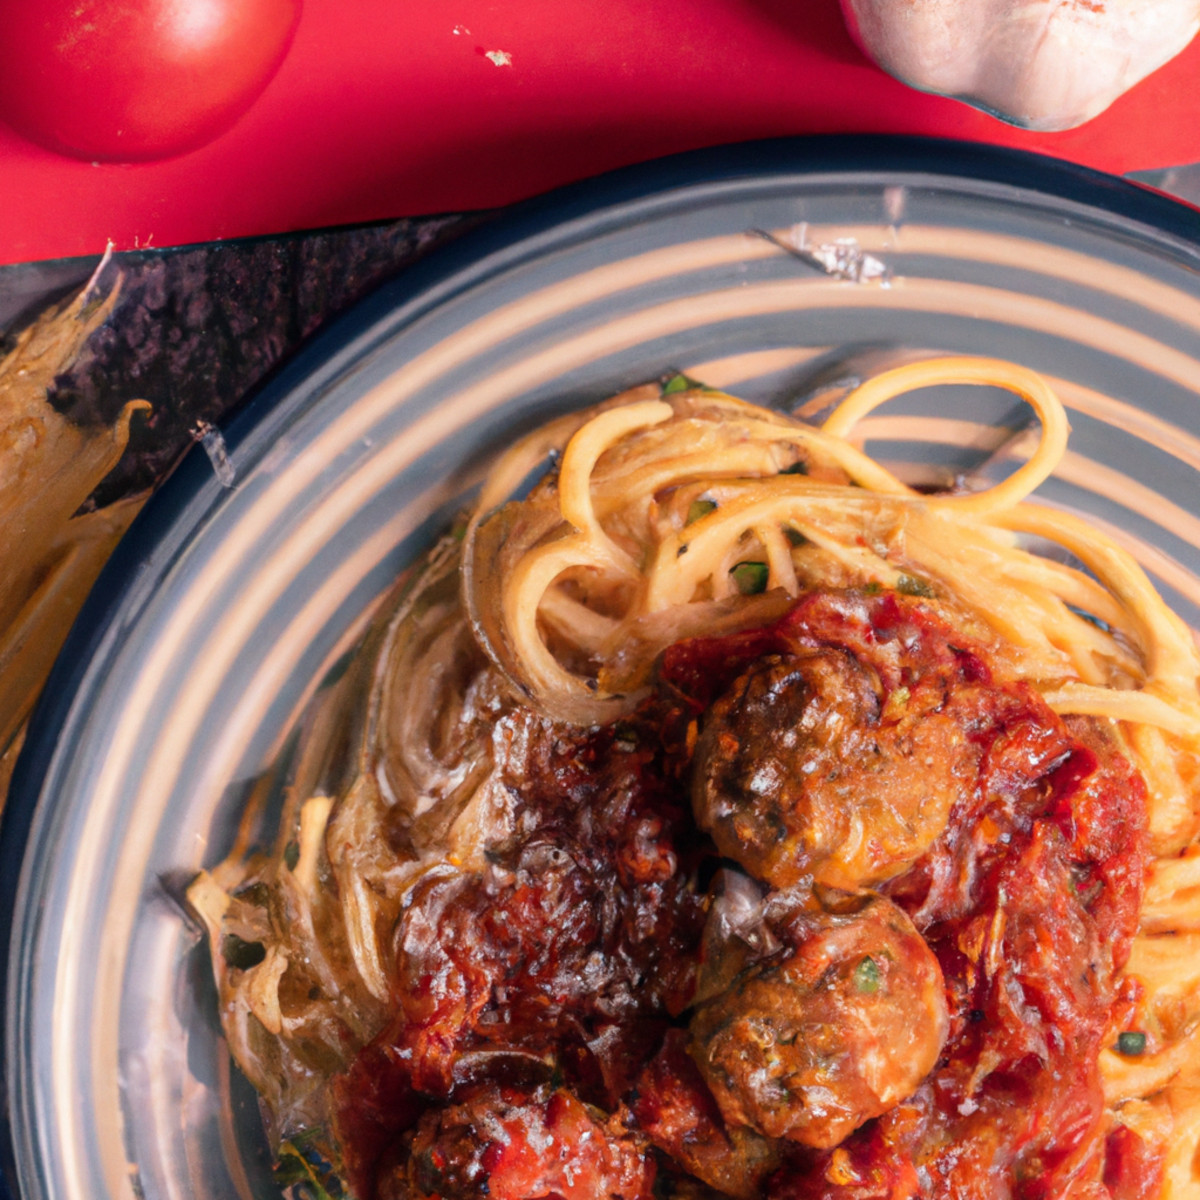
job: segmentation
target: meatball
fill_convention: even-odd
[[[693,969],[688,957],[696,902],[676,878],[625,888],[619,885],[611,858],[589,854],[588,846],[564,838],[562,844],[533,840],[512,857],[512,869],[491,863],[485,871],[431,876],[414,889],[394,931],[397,1017],[381,1036],[406,1065],[415,1089],[442,1098],[469,1073],[470,1050],[521,1049],[540,1055],[584,1044],[595,1046],[596,1067],[604,1077],[610,1102],[634,1066],[621,1063],[622,1048],[637,1043],[639,1021],[663,1017],[675,992],[690,996]]]
[[[855,900],[856,910],[842,913],[809,908],[794,918],[785,936],[790,945],[771,959],[743,973],[727,992],[699,1008],[691,1023],[691,1052],[727,1123],[748,1126],[771,1138],[784,1138],[818,1148],[834,1147],[865,1121],[882,1114],[913,1093],[937,1061],[950,1028],[942,974],[937,959],[902,910],[882,896]]]
[[[941,835],[958,794],[973,781],[976,757],[960,719],[941,710],[946,696],[940,679],[886,691],[877,674],[847,650],[830,648],[766,657],[741,674],[712,707],[698,743],[693,778],[693,805],[697,821],[713,838],[721,852],[776,887],[789,887],[805,879],[848,891],[877,885],[909,868]]]
[[[629,1105],[637,1125],[674,1166],[722,1194],[740,1200],[758,1200],[768,1177],[782,1164],[781,1145],[744,1126],[728,1127],[696,1064],[688,1052],[688,1033],[681,1028],[670,1029],[657,1053],[642,1070]],[[660,1177],[660,1187],[668,1181]]]
[[[376,1183],[377,1200],[424,1200],[428,1197],[455,1200],[488,1197],[492,1200],[531,1200],[552,1196],[567,1200],[639,1200],[651,1197],[655,1171],[653,1160],[627,1131],[590,1110],[565,1088],[528,1090],[491,1084],[450,1107],[426,1112],[414,1132],[402,1140],[383,1161]]]

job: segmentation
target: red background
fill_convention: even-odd
[[[294,42],[279,72],[253,107],[231,130],[198,151],[163,162],[133,165],[89,164],[41,150],[0,124],[0,264],[98,252],[110,238],[120,250],[500,205],[609,168],[688,148],[773,135],[846,131],[932,134],[1020,146],[1118,173],[1200,160],[1200,41],[1085,127],[1057,134],[1027,134],[952,101],[917,93],[889,78],[863,58],[845,32],[836,0],[306,0]],[[511,55],[511,65],[497,65],[485,55],[493,50]]]

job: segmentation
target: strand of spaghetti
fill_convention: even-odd
[[[1200,934],[1184,933],[1151,936],[1139,935],[1133,941],[1127,966],[1129,973],[1153,986],[1153,1001],[1166,1009],[1177,1010],[1177,1000],[1194,1009],[1200,998]]]
[[[846,438],[861,418],[894,397],[920,388],[948,384],[971,384],[1003,387],[1021,396],[1034,408],[1043,429],[1034,454],[1006,480],[984,491],[970,494],[930,497],[931,503],[953,507],[957,511],[983,515],[1008,507],[1026,497],[1051,475],[1066,448],[1069,426],[1063,406],[1045,380],[1036,373],[1019,365],[989,358],[944,357],[910,363],[884,372],[853,389],[821,427],[832,436]]]
[[[1166,730],[1190,741],[1200,740],[1200,723],[1194,713],[1181,710],[1158,696],[1145,691],[1108,688],[1073,682],[1069,682],[1043,693],[1046,703],[1061,715],[1072,714],[1105,717],[1115,720],[1140,723]]]
[[[615,620],[599,613],[552,585],[543,593],[540,604],[541,613],[547,622],[555,627],[562,636],[572,638],[576,644],[591,653],[597,652],[611,637],[618,624]]]
[[[513,568],[501,599],[504,627],[513,650],[524,667],[527,682],[537,693],[561,689],[584,696],[588,694],[587,684],[560,665],[543,640],[537,626],[538,611],[546,591],[566,571],[576,566],[594,571],[608,570],[625,579],[637,578],[637,566],[627,552],[617,546],[600,525],[591,504],[591,474],[599,458],[610,445],[631,432],[670,419],[673,409],[662,401],[650,400],[604,411],[580,427],[565,447],[558,480],[559,513],[576,531],[526,553]]]
[[[1191,844],[1179,857],[1165,859],[1161,858],[1152,863],[1147,880],[1140,917],[1143,933],[1200,932],[1200,851],[1200,847]]]
[[[1194,756],[1183,749],[1178,739],[1171,739],[1162,730],[1146,725],[1128,725],[1121,730],[1127,753],[1142,772],[1150,798],[1149,827],[1152,847],[1157,854],[1174,854],[1184,849],[1200,829],[1200,822],[1195,811],[1197,785],[1197,764]]]
[[[1180,893],[1172,893],[1168,900],[1152,905],[1146,902],[1140,914],[1143,931],[1150,934],[1167,932],[1194,933],[1200,930],[1200,905],[1195,887]]]
[[[563,689],[583,695],[588,684],[561,666],[543,640],[537,627],[537,611],[547,590],[562,573],[572,567],[607,568],[625,576],[635,569],[631,559],[601,530],[591,503],[591,473],[604,450],[626,434],[666,420],[671,412],[669,406],[653,401],[605,412],[580,428],[567,446],[559,476],[560,512],[579,532],[525,554],[513,570],[503,597],[505,624],[513,649],[524,665],[528,681],[537,692]],[[714,596],[721,597],[731,593],[727,570],[712,570]],[[831,493],[831,486],[790,479],[786,481],[794,490],[807,491],[817,487]],[[796,585],[790,562],[783,581],[794,589]],[[739,538],[748,526],[744,525],[735,535]],[[776,576],[782,570],[777,559]],[[725,557],[733,552],[727,544]],[[692,599],[690,592],[681,602]]]
[[[735,587],[730,574],[739,556],[737,543],[722,543],[720,556],[707,576],[711,581],[711,592],[714,600],[723,601],[735,594]]]
[[[1126,614],[1110,593],[1089,576],[1065,564],[1031,554],[1011,544],[1011,552],[1005,559],[1005,576],[1011,581],[1042,587],[1059,597],[1063,603],[1082,610],[1113,628],[1118,628],[1126,624]],[[981,530],[981,537],[986,536],[986,530]]]
[[[824,562],[823,572],[826,578],[832,575],[831,567],[836,566],[852,586],[871,585],[894,589],[899,585],[902,571],[872,549],[847,543],[812,523],[801,529],[799,522],[793,521],[789,523],[806,537],[809,544],[803,551],[805,562],[811,561],[815,549]]]
[[[1127,1099],[1153,1095],[1177,1077],[1200,1047],[1200,1038],[1194,1033],[1187,1037],[1171,1044],[1158,1053],[1134,1059],[1126,1059],[1109,1050],[1102,1051],[1099,1060],[1107,1103],[1114,1104]]]
[[[776,468],[770,457],[770,448],[753,442],[730,446],[716,446],[708,452],[687,454],[655,460],[636,472],[596,481],[593,499],[595,512],[602,519],[627,506],[632,500],[689,484],[775,475]]]
[[[1137,645],[1136,631],[1124,613],[1120,612],[1101,626],[1090,617],[1087,606],[1075,606],[1069,590],[1067,596],[1055,585],[1062,581],[1050,572],[1040,581],[1031,569],[1028,577],[1021,579],[1015,593],[1029,595],[1041,604],[1043,613],[1041,633],[1052,645],[1071,656],[1076,663],[1082,681],[1101,684],[1142,687],[1146,680],[1145,661]]]
[[[527,554],[515,565],[503,595],[503,614],[505,630],[526,675],[526,682],[538,693],[560,688],[584,694],[587,689],[583,681],[561,666],[544,642],[537,627],[538,611],[543,595],[559,576],[573,567],[597,567],[602,561],[595,545],[582,535],[570,535]]]
[[[1196,1163],[1200,1147],[1200,1090],[1193,1086],[1173,1086],[1166,1089],[1165,1096],[1172,1114],[1172,1131],[1164,1167],[1163,1184],[1159,1200],[1200,1200],[1200,1183],[1197,1179]]]
[[[774,586],[783,588],[790,596],[795,597],[798,593],[799,589],[792,558],[790,543],[777,525],[755,526],[754,533],[762,544],[766,552],[770,579]]]
[[[823,428],[811,428],[798,425],[792,428],[780,427],[774,439],[817,450],[848,474],[855,483],[864,488],[886,495],[914,497],[920,495],[901,481],[892,473],[860,449],[838,437],[832,436]],[[751,433],[760,432],[761,422],[747,422],[747,430]],[[775,426],[765,426],[771,430]]]
[[[1003,560],[1003,572],[1006,579],[1031,583],[1042,586],[1060,596],[1064,603],[1074,606],[1116,628],[1128,624],[1126,612],[1116,599],[1095,579],[1077,568],[1033,552],[1022,546],[1016,530],[995,525],[986,520],[971,523],[971,541],[994,548]],[[962,519],[944,509],[938,509],[933,515],[959,529],[964,527]]]
[[[1040,678],[1059,678],[1069,673],[1069,657],[1046,636],[1050,608],[1037,593],[1027,588],[1007,586],[1002,583],[1005,564],[1020,551],[991,544],[981,544],[964,533],[975,528],[941,514],[914,511],[904,532],[904,560],[938,583],[939,589],[982,618],[1004,640],[1034,656],[1033,671]]]
[[[1072,662],[1080,682],[1096,686],[1110,686],[1117,671],[1124,673],[1132,683],[1140,684],[1144,677],[1139,663],[1116,643],[1109,634],[1078,618],[1068,610],[1063,611],[1056,596],[1045,594],[1044,601],[1047,614],[1042,631],[1050,644],[1068,656]]]
[[[913,513],[906,531],[906,557],[946,586],[948,593],[976,612],[1012,644],[1050,655],[1040,663],[1038,673],[1043,680],[1063,675],[1063,663],[1071,661],[1087,683],[1108,683],[1112,672],[1093,663],[1092,656],[1099,655],[1139,683],[1144,679],[1143,663],[1111,635],[1067,608],[1060,585],[1075,599],[1086,600],[1103,611],[1114,629],[1128,625],[1127,614],[1094,581],[1032,556],[1018,546],[987,538],[987,527],[952,519],[943,510],[933,513]]]
[[[484,517],[499,505],[508,500],[530,473],[550,455],[559,451],[572,435],[588,418],[588,413],[575,411],[564,415],[536,429],[510,446],[490,469],[477,502],[476,519]],[[600,408],[611,408],[657,397],[658,387],[652,384],[636,387],[605,402]]]
[[[814,483],[801,477],[779,476],[750,487],[673,537],[665,539],[657,549],[647,573],[642,612],[651,612],[689,601],[702,581],[716,577],[719,562],[747,530],[772,524],[778,527],[788,523],[813,540],[820,536],[819,517],[848,527],[844,541],[857,550],[868,517],[888,511],[893,523],[899,515],[900,507],[870,493]],[[878,555],[870,555],[872,561],[884,565]]]
[[[770,457],[772,446],[803,447],[824,465],[842,469],[860,487],[890,495],[916,495],[889,472],[856,448],[817,430],[743,422],[724,428],[709,422],[691,420],[672,425],[661,444],[648,447],[649,463],[635,471],[623,471],[620,463],[595,482],[594,506],[599,516],[605,516],[624,504],[630,496],[652,494],[665,488],[691,482],[751,476],[774,476],[780,465]],[[695,441],[719,431],[722,437],[716,445],[704,452],[694,452]],[[679,440],[684,453],[672,452],[670,442]]]
[[[998,524],[1047,538],[1070,550],[1105,584],[1130,615],[1147,661],[1147,687],[1167,697],[1196,697],[1197,677],[1200,673],[1200,654],[1186,626],[1164,603],[1136,560],[1129,553],[1074,515],[1029,504],[1022,504],[994,517]]]
[[[624,562],[627,573],[636,574],[636,566],[626,553],[614,544],[601,527],[591,502],[590,478],[597,461],[606,449],[626,435],[644,427],[658,424],[671,418],[674,413],[670,405],[658,400],[648,400],[609,410],[598,415],[577,430],[564,449],[558,480],[560,510],[563,517],[595,546],[606,546],[612,562]]]

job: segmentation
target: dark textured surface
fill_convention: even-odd
[[[198,422],[218,423],[315,332],[378,285],[480,218],[449,217],[401,220],[373,226],[156,252],[121,254],[105,267],[99,283],[106,289],[121,276],[121,293],[110,319],[95,333],[75,365],[58,378],[50,398],[55,407],[82,424],[111,424],[126,402],[138,398],[151,402],[152,412],[134,421],[127,454],[91,498],[97,506],[159,483],[191,441]],[[23,316],[30,317],[50,299],[91,272],[95,261],[71,260],[45,281],[58,284],[39,292],[34,284]],[[15,294],[22,280],[17,267],[0,284]]]

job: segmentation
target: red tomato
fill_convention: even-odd
[[[284,57],[297,22],[300,0],[0,0],[0,117],[35,142],[82,158],[124,161],[164,158],[203,145],[236,121],[264,89]]]

